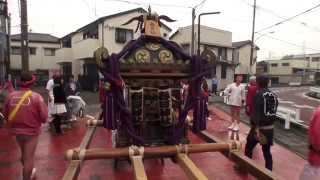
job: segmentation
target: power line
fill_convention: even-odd
[[[318,8],[319,6],[320,8],[320,4],[317,5],[313,7],[298,14],[283,20],[279,22],[272,25],[266,27],[256,32],[257,33],[262,32],[260,31],[264,31],[273,27],[278,26],[295,18],[311,11],[314,9]]]
[[[264,8],[260,6],[259,7],[258,5],[257,10],[260,10],[264,12],[272,15],[276,17],[280,18],[284,20],[288,18],[286,17],[284,17],[278,14],[274,11],[266,8]],[[312,26],[306,23],[307,22],[297,21],[292,21],[306,28],[308,28],[316,32],[320,32],[320,29],[318,27],[314,26]]]
[[[267,13],[284,20],[288,18],[283,16],[282,16],[277,13],[274,11],[270,9],[262,7],[262,6],[257,5],[256,9],[265,13]],[[302,27],[308,28],[316,32],[320,32],[320,28],[316,27],[317,26],[312,26],[306,23],[307,22],[297,21],[293,21],[299,25],[304,26]],[[248,5],[248,6],[253,7],[253,5],[249,3],[249,2],[245,0],[240,0],[243,2]]]
[[[285,40],[279,39],[269,35],[264,35],[264,37],[268,37],[268,38],[276,40],[290,45],[302,48],[309,49],[315,51],[319,51],[320,53],[320,50],[319,49],[315,49],[310,47],[307,47],[303,45],[299,45]],[[261,34],[263,33],[259,33],[257,34]]]

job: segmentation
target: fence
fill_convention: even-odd
[[[277,110],[277,116],[282,119],[284,119],[285,123],[285,129],[290,129],[290,124],[293,123],[298,124],[302,126],[306,126],[302,124],[303,122],[304,121],[300,120],[300,109],[293,109],[281,106],[279,106]]]

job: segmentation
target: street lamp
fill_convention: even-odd
[[[197,55],[200,56],[200,24],[201,16],[208,15],[216,14],[220,14],[220,12],[206,12],[208,13],[203,13],[199,14],[198,19],[198,44]]]

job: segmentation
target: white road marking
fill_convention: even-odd
[[[293,107],[301,108],[310,109],[314,110],[316,108],[308,105],[293,105]]]
[[[279,100],[278,98],[279,103],[290,104],[294,104],[294,102],[290,101]]]

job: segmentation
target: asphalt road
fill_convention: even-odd
[[[280,106],[285,107],[291,109],[300,109],[300,120],[302,120],[306,126],[307,125],[308,125],[315,109],[319,106],[320,106],[320,100],[312,98],[309,97],[305,95],[309,90],[310,87],[302,86],[304,87],[284,87],[272,88],[273,91],[278,95],[279,105]]]

